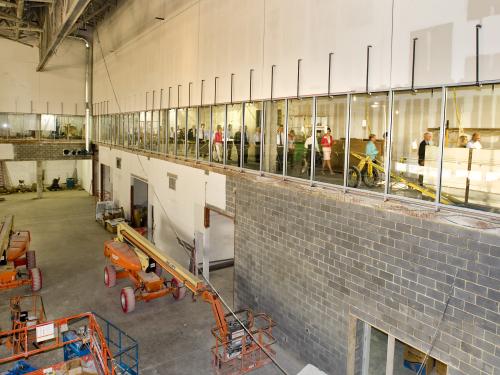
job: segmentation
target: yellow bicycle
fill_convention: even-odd
[[[348,171],[348,186],[356,188],[361,184],[361,179],[366,187],[372,188],[376,186],[385,170],[367,155],[351,152],[351,156],[353,156],[358,159],[359,159],[359,163],[355,166],[350,167]]]

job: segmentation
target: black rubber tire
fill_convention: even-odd
[[[135,310],[135,296],[134,291],[132,287],[126,287],[121,290],[120,298],[122,310],[125,313],[129,313]]]
[[[359,187],[361,180],[361,174],[358,168],[354,166],[349,168],[348,173],[347,183],[348,187],[357,188]]]
[[[36,268],[36,256],[35,251],[31,250],[28,250],[26,253],[26,268],[29,270],[35,268]]]
[[[107,287],[110,288],[114,287],[116,284],[116,270],[113,265],[106,265],[104,271],[104,282]]]
[[[36,292],[39,291],[42,287],[43,282],[42,281],[42,274],[39,268],[34,268],[29,270],[29,275],[31,282],[31,286],[32,292]]]
[[[176,287],[176,289],[172,294],[173,298],[176,300],[180,300],[184,298],[186,294],[186,288],[180,281],[175,278],[174,277],[171,281],[171,283],[172,287]]]
[[[370,188],[372,188],[376,186],[379,180],[379,173],[377,169],[375,168],[372,169],[373,175],[372,177],[369,177],[367,173],[367,168],[365,168],[364,171],[364,173],[362,173],[362,178],[364,185]]]

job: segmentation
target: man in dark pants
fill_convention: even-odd
[[[418,165],[422,167],[424,166],[425,162],[425,156],[426,146],[431,145],[432,139],[432,133],[428,132],[425,132],[423,138],[424,138],[421,142],[419,146],[418,153]],[[423,174],[419,174],[418,181],[419,179],[419,186],[423,186],[424,175]]]
[[[241,166],[241,140],[242,135],[240,130],[238,130],[235,134],[234,141],[234,145],[235,145],[238,157],[238,166]],[[246,132],[244,134],[244,152],[243,156],[244,160],[244,164],[246,165],[248,161],[248,140]]]
[[[282,172],[283,170],[283,154],[285,141],[284,137],[283,128],[282,124],[278,126],[276,141],[277,152],[276,161],[276,172]]]

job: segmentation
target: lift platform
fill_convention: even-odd
[[[98,375],[138,375],[138,347],[136,342],[122,331],[98,315],[91,313],[83,313],[78,315],[30,325],[25,325],[21,327],[0,333],[0,342],[19,342],[20,346],[5,349],[0,346],[0,365],[7,364],[13,364],[12,369],[6,374],[55,375],[75,374]],[[116,355],[111,354],[110,345],[116,347]]]
[[[211,351],[213,369],[216,374],[225,375],[244,374],[270,363],[275,356],[275,351],[270,347],[276,342],[271,332],[276,323],[266,314],[255,314],[249,308],[233,313],[225,314],[222,302],[219,295],[214,291],[201,279],[190,272],[172,258],[162,253],[148,240],[125,223],[119,223],[117,229],[117,236],[114,240],[104,242],[104,254],[111,264],[106,265],[104,272],[104,283],[109,287],[116,285],[116,279],[128,278],[133,282],[134,287],[126,287],[121,290],[120,299],[122,308],[125,313],[134,311],[136,299],[146,301],[172,294],[175,299],[182,299],[188,289],[193,295],[193,300],[198,296],[210,304],[217,325],[211,331],[215,339],[215,344]],[[161,276],[164,271],[166,277]]]
[[[25,230],[18,230],[14,231],[14,217],[10,215],[0,220],[0,290],[15,288],[26,285],[30,285],[33,292],[40,290],[42,286],[42,275],[40,269],[36,267],[36,261],[35,252],[29,248],[31,240],[30,232]]]

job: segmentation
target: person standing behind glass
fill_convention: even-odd
[[[188,153],[191,154],[193,153],[193,148],[195,147],[196,141],[196,126],[194,125],[189,129],[188,134]]]
[[[239,130],[235,133],[234,140],[234,145],[235,145],[238,157],[238,166],[241,166],[241,148],[242,134],[240,130]],[[245,130],[245,133],[243,134],[244,140],[243,139],[244,145],[243,143],[244,151],[244,163],[246,166],[248,159],[248,138]]]
[[[318,142],[315,142],[315,138],[313,136],[312,131],[309,136],[306,140],[304,144],[304,147],[306,151],[304,155],[303,164],[301,172],[303,175],[307,169],[309,176],[311,172],[311,165],[310,167],[312,148],[313,143],[314,141],[314,145],[316,154],[319,154],[319,151]]]
[[[372,134],[369,135],[369,139],[366,145],[365,150],[365,154],[370,157],[371,160],[375,162],[376,156],[377,156],[379,152],[375,144],[376,139],[376,135],[372,133]]]
[[[232,149],[234,145],[234,140],[232,132],[233,132],[232,128],[232,124],[228,124],[227,131],[227,135],[226,133],[227,139],[227,158],[228,162],[230,159],[231,161]]]
[[[425,162],[425,158],[426,146],[428,146],[432,144],[432,133],[428,132],[425,132],[423,136],[423,140],[420,142],[418,150],[418,165],[422,167],[424,166]],[[419,186],[423,186],[424,175],[423,174],[419,174]]]
[[[290,170],[292,170],[294,165],[295,151],[295,140],[296,134],[295,136],[295,132],[293,129],[289,131],[288,138],[288,144],[287,161],[288,165],[290,168]]]
[[[461,148],[465,148],[467,147],[468,139],[467,135],[460,135],[457,143],[457,147]]]
[[[216,161],[220,163],[222,162],[223,140],[222,127],[221,125],[217,125],[217,130],[214,136],[213,141],[216,153]]]
[[[335,142],[332,135],[331,134],[331,129],[327,127],[327,132],[321,139],[321,144],[323,153],[323,157],[322,172],[324,175],[325,171],[325,167],[328,167],[329,171],[332,176],[334,174],[332,169],[331,162],[331,157],[332,147]]]
[[[255,146],[255,162],[258,164],[260,164],[260,153],[261,135],[261,131],[260,127],[256,127],[255,133],[253,137],[253,142]]]
[[[208,152],[208,148],[206,143],[207,135],[206,137],[205,124],[203,123],[201,124],[200,125],[200,129],[198,135],[199,145],[199,149],[200,157],[206,157]]]
[[[467,143],[466,147],[470,149],[482,149],[482,146],[480,142],[480,134],[476,132],[472,134],[472,136],[471,140]]]
[[[276,161],[276,172],[282,172],[283,170],[283,155],[284,145],[285,141],[283,131],[283,126],[279,125],[277,130],[276,141],[276,148],[277,152]]]

